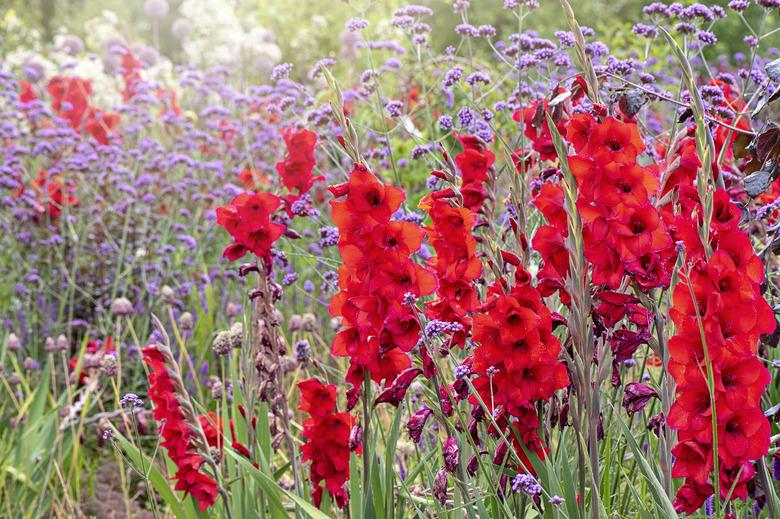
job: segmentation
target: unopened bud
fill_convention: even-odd
[[[179,325],[183,331],[192,331],[194,324],[194,319],[193,315],[189,312],[183,312],[179,318]]]
[[[127,316],[133,313],[133,305],[127,298],[123,297],[119,297],[113,301],[110,307],[111,313],[116,316]]]
[[[5,343],[7,350],[10,352],[18,352],[21,348],[21,342],[16,334],[12,333],[7,336]]]
[[[302,330],[309,332],[313,332],[316,327],[316,316],[312,313],[308,312],[302,315]]]
[[[171,287],[167,285],[163,285],[160,291],[160,295],[163,303],[171,305],[175,303],[175,292]]]
[[[303,322],[301,315],[297,314],[293,314],[289,319],[288,328],[290,332],[294,332],[298,331],[302,328]]]
[[[433,488],[433,494],[442,506],[446,505],[448,489],[448,479],[447,470],[443,467],[438,470],[435,476]]]
[[[102,374],[107,377],[111,378],[117,375],[117,369],[118,365],[116,357],[110,354],[106,354],[101,358],[99,367]]]
[[[66,337],[62,334],[57,337],[56,342],[56,349],[59,351],[67,351],[69,347],[68,341]]]

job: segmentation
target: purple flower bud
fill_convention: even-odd
[[[355,452],[360,446],[362,442],[362,428],[359,424],[355,424],[352,429],[350,433],[349,444],[350,451]]]
[[[454,437],[449,437],[444,441],[443,452],[444,462],[447,470],[451,473],[455,473],[458,467],[460,451],[457,441]]]
[[[415,443],[419,443],[420,441],[423,429],[427,421],[432,414],[432,410],[424,407],[417,411],[412,415],[407,423],[406,427],[410,437]]]
[[[469,459],[466,469],[467,474],[471,477],[475,476],[479,467],[479,460],[478,455],[472,454]]]
[[[433,495],[443,507],[446,504],[448,491],[448,477],[446,467],[441,467],[435,476],[433,488]]]

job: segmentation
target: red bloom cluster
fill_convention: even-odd
[[[460,324],[462,329],[453,334],[451,344],[463,347],[466,337],[470,334],[471,320],[469,314],[477,309],[479,305],[478,294],[473,282],[481,276],[482,264],[476,254],[476,240],[471,232],[474,224],[474,214],[466,207],[454,207],[446,200],[435,200],[427,196],[420,204],[421,208],[426,209],[431,218],[433,224],[426,229],[429,241],[437,254],[428,261],[428,267],[435,272],[438,280],[437,299],[426,304],[426,316],[430,319]]]
[[[514,438],[515,442],[521,441],[525,448],[542,458],[546,455],[543,442],[538,433],[539,425],[535,404],[549,399],[555,391],[566,387],[570,382],[565,366],[558,358],[562,346],[552,332],[553,326],[552,314],[542,300],[539,292],[529,283],[531,276],[518,265],[515,278],[517,285],[507,292],[496,286],[491,287],[489,298],[481,312],[473,316],[472,338],[479,344],[474,351],[472,372],[478,376],[473,380],[474,387],[499,424],[506,423],[512,418],[518,419],[513,424],[519,430],[520,438]],[[479,402],[474,395],[469,398],[474,406],[479,406]],[[517,452],[523,458],[524,450],[518,445]],[[525,462],[526,469],[531,467],[530,463]]]
[[[67,206],[77,206],[81,203],[73,194],[75,187],[71,184],[64,182],[57,176],[51,177],[46,170],[41,169],[38,174],[37,178],[33,181],[31,188],[36,196],[36,211],[41,214],[48,214],[50,221],[55,221],[61,216],[63,209]],[[24,186],[17,191],[16,195],[20,197],[25,190]]]
[[[317,141],[317,134],[305,129],[295,131],[288,129],[282,133],[287,149],[287,153],[283,161],[276,163],[276,170],[280,174],[283,185],[290,191],[297,190],[300,196],[310,190],[315,180],[312,176],[312,171],[316,163],[314,151]]]
[[[474,213],[479,212],[487,196],[484,184],[488,179],[488,172],[494,163],[495,157],[482,141],[475,136],[454,134],[463,147],[463,151],[453,158],[461,173],[461,192],[464,206]]]
[[[272,213],[280,206],[281,202],[279,198],[269,193],[262,192],[258,193],[243,193],[233,198],[228,206],[216,208],[217,223],[225,228],[235,240],[223,251],[223,256],[232,261],[239,259],[249,252],[254,253],[258,258],[267,259],[272,245],[284,232],[285,226],[271,220]]]
[[[315,505],[320,505],[323,490],[322,481],[330,494],[341,508],[345,507],[349,498],[345,484],[349,477],[350,435],[353,419],[348,413],[338,413],[336,407],[336,386],[332,384],[325,385],[316,378],[311,378],[296,384],[301,392],[300,410],[309,414],[309,418],[303,420],[303,435],[306,442],[301,448],[304,461],[311,461],[310,479],[314,487],[312,494]]]
[[[53,99],[52,107],[57,114],[67,120],[75,130],[82,128],[100,143],[105,145],[109,143],[109,138],[120,119],[117,113],[105,112],[91,105],[90,100],[92,89],[90,81],[77,77],[54,76],[50,81],[47,90]]]
[[[577,154],[568,158],[569,165],[577,183],[578,191],[577,207],[582,219],[586,260],[592,265],[592,282],[613,289],[619,288],[626,273],[643,289],[668,286],[675,253],[672,240],[658,211],[651,201],[660,186],[654,169],[638,165],[637,156],[645,149],[635,124],[621,122],[609,116],[600,122],[588,114],[577,114],[570,119],[567,126],[567,137],[574,147]],[[534,248],[541,253],[545,265],[539,275],[545,295],[562,288],[568,269],[568,256],[563,242],[567,234],[562,187],[545,184],[534,202],[550,223],[539,230],[533,241]]]
[[[411,259],[410,255],[420,248],[424,233],[417,224],[401,221],[391,221],[391,217],[403,202],[405,195],[401,189],[382,183],[362,165],[357,164],[351,173],[348,182],[328,188],[337,197],[347,197],[342,201],[331,201],[332,218],[339,230],[339,250],[343,263],[339,270],[339,292],[330,301],[329,310],[332,316],[341,316],[344,329],[336,335],[331,350],[335,356],[349,356],[350,364],[346,379],[354,386],[352,396],[358,391],[367,369],[374,381],[392,380],[411,364],[407,353],[417,344],[420,331],[417,319],[412,309],[403,305],[404,296],[409,293],[418,297],[431,294],[436,289],[436,277]]]
[[[685,245],[687,267],[680,272],[680,281],[675,287],[670,315],[676,326],[676,335],[669,340],[670,372],[676,383],[676,398],[667,418],[668,425],[678,431],[678,442],[672,451],[676,458],[672,476],[686,478],[675,499],[676,510],[693,514],[713,492],[711,474],[714,468],[713,451],[712,409],[708,388],[705,349],[712,367],[714,385],[718,448],[720,498],[724,500],[734,485],[732,497],[745,499],[747,495],[746,483],[756,474],[752,462],[766,454],[770,443],[770,426],[760,407],[760,399],[770,379],[769,373],[756,354],[760,335],[774,332],[776,323],[772,310],[759,291],[764,275],[760,260],[754,253],[748,236],[739,229],[740,211],[730,200],[726,191],[715,191],[710,238],[711,256],[707,258],[695,226],[703,213],[697,199],[692,212],[683,210],[677,217],[675,233]]]
[[[169,457],[178,467],[175,477],[176,481],[175,489],[192,495],[198,503],[200,510],[204,511],[214,504],[218,492],[216,482],[210,477],[200,471],[204,460],[196,451],[191,440],[192,433],[183,413],[176,394],[176,387],[168,372],[164,357],[155,344],[142,349],[144,360],[151,370],[149,377],[149,395],[155,405],[153,416],[159,424],[159,431],[163,439],[161,445],[166,448]]]

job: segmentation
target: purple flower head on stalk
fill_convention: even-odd
[[[453,120],[451,116],[446,114],[444,114],[439,117],[438,122],[439,127],[444,131],[448,131],[452,129],[453,125]]]
[[[740,13],[746,10],[750,5],[749,0],[732,0],[728,3],[728,7],[733,10]]]
[[[463,23],[456,26],[455,29],[455,33],[463,37],[475,37],[473,38],[479,37],[479,32],[477,28],[470,24],[466,23]]]
[[[120,406],[123,407],[135,408],[136,407],[143,407],[144,403],[136,394],[132,393],[126,393],[120,400]]]
[[[284,63],[277,65],[272,69],[271,76],[272,81],[276,82],[283,80],[288,79],[291,72],[293,68],[293,65],[289,63]]]
[[[368,21],[362,18],[351,18],[346,22],[345,27],[348,31],[353,33],[358,32],[368,27],[369,24]]]
[[[391,100],[385,105],[385,109],[389,117],[395,118],[400,117],[403,113],[404,105],[401,101],[395,100]]]
[[[482,72],[477,71],[469,75],[465,80],[468,85],[474,86],[478,83],[488,84],[491,82],[490,77],[486,74]]]
[[[713,45],[717,42],[717,38],[714,33],[710,31],[706,31],[702,30],[697,33],[697,39],[705,46],[709,45]]]
[[[522,492],[529,497],[535,497],[541,494],[542,491],[542,487],[532,475],[525,473],[519,473],[512,480],[512,491],[516,493]]]

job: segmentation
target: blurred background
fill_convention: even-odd
[[[262,69],[281,61],[296,63],[295,74],[302,76],[318,60],[327,56],[336,57],[350,52],[355,35],[344,31],[344,22],[355,15],[371,21],[373,38],[392,35],[390,23],[392,11],[411,2],[395,0],[29,0],[0,0],[0,32],[4,37],[4,52],[22,46],[29,49],[51,46],[66,35],[75,35],[92,47],[89,43],[112,31],[123,35],[127,41],[144,42],[175,64],[218,65],[232,66],[240,60]],[[626,40],[636,41],[630,31],[634,23],[642,21],[642,7],[650,2],[643,0],[571,0],[580,23],[596,29],[598,38],[611,48],[627,49]],[[416,0],[435,11],[430,42],[436,51],[460,41],[452,28],[460,22],[460,14],[453,12],[452,0]],[[499,34],[510,34],[517,24],[511,13],[503,9],[503,0],[472,0],[469,22],[474,25],[491,24],[497,28]],[[731,56],[746,49],[742,38],[746,32],[736,16],[717,23],[715,29],[720,41],[716,51]],[[541,6],[533,18],[536,30],[545,37],[565,26],[558,0],[541,0]],[[763,10],[755,9],[747,12],[748,21],[757,28],[762,24]],[[763,21],[765,27],[779,26],[780,21],[775,13]],[[727,6],[728,0],[704,1],[706,5]],[[761,43],[767,46],[778,46],[780,39]]]

